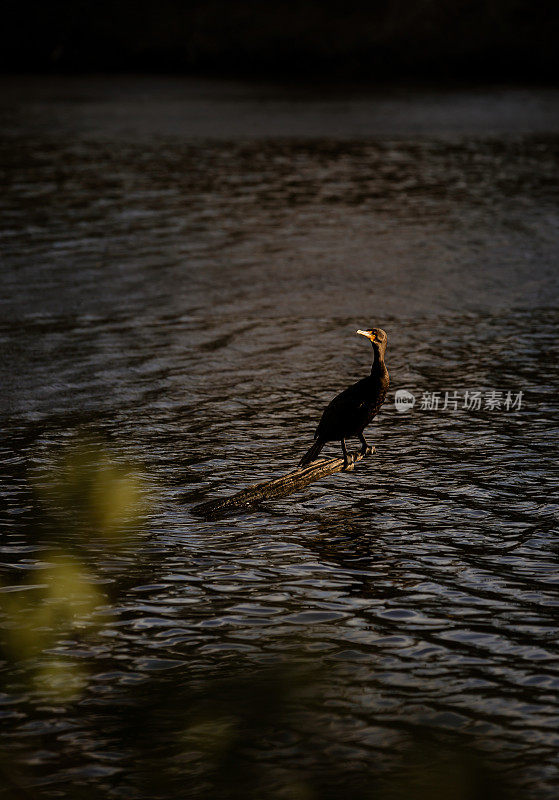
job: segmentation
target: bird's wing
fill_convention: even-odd
[[[350,420],[367,406],[368,397],[365,393],[364,379],[349,387],[334,398],[324,410],[322,417],[315,434],[315,439],[322,434],[329,435],[329,429],[338,425],[341,420]]]

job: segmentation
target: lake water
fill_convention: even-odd
[[[0,724],[6,797],[339,797],[366,797],[373,784],[381,797],[424,796],[409,787],[430,779],[448,797],[457,774],[483,774],[481,760],[531,798],[559,795],[559,552],[557,529],[559,206],[559,93],[549,90],[385,90],[267,87],[161,78],[2,79],[0,113],[2,293],[0,299],[2,466],[2,598],[25,598],[43,585],[60,549],[85,566],[105,605],[99,623],[60,627],[42,617],[29,625],[49,643],[26,660],[8,647],[1,663]],[[371,347],[355,330],[374,325],[387,330],[391,391],[368,436],[377,452],[350,472],[325,479],[296,495],[217,520],[202,520],[190,512],[195,504],[291,470],[308,447],[324,404],[370,369]],[[114,549],[100,545],[91,529],[75,523],[76,501],[40,500],[54,462],[86,441],[90,457],[133,465],[148,495],[141,523]],[[36,681],[37,670],[55,659],[71,692]],[[396,389],[408,389],[416,398],[414,409],[400,414],[393,403]],[[3,628],[18,629],[14,607],[3,603]]]

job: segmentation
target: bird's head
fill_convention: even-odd
[[[386,332],[382,329],[378,328],[371,328],[373,329],[361,330],[357,330],[357,334],[360,334],[368,338],[372,343],[373,347],[380,355],[384,356],[388,339]]]

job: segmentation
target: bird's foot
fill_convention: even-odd
[[[368,456],[372,454],[373,452],[373,447],[368,445],[361,448],[361,454],[364,456]]]
[[[348,455],[348,456],[344,463],[343,470],[344,471],[353,471],[354,469],[354,459],[353,455]]]

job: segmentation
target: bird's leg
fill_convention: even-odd
[[[343,469],[348,470],[353,468],[353,458],[350,458],[347,451],[345,439],[342,439],[341,442],[344,458],[344,465]]]
[[[371,446],[368,445],[363,434],[364,433],[359,433],[359,438],[362,444],[361,452],[363,456],[366,456],[372,454],[373,450]]]

